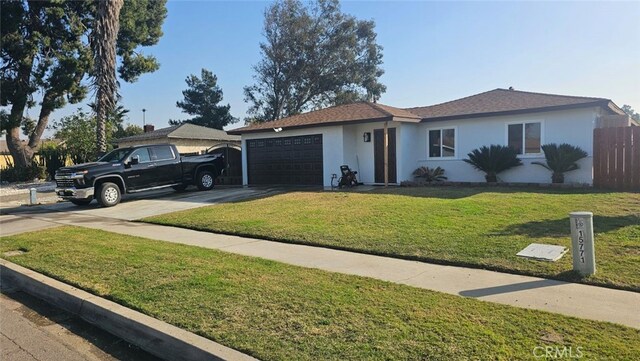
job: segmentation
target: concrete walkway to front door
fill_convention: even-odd
[[[11,216],[12,225],[17,227],[20,222],[32,222],[37,219],[39,228],[46,224],[69,225],[79,226],[170,242],[221,250],[242,255],[258,257],[304,267],[315,268],[333,272],[369,277],[426,289],[524,308],[542,310],[581,318],[613,322],[640,329],[640,293],[518,275],[469,268],[448,266],[369,255],[317,247],[290,244],[242,237],[223,235],[171,227],[132,222],[86,214],[63,212],[47,212],[43,213],[20,213]]]

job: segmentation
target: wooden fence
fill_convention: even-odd
[[[634,126],[627,127],[605,128],[598,128],[594,129],[593,165],[594,181],[594,186],[598,188],[606,188],[611,189],[640,191],[640,127]]]

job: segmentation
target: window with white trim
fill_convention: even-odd
[[[524,123],[508,124],[507,137],[507,145],[513,147],[517,153],[522,155],[527,154],[537,154],[541,153],[541,122],[532,122],[530,123]]]
[[[440,158],[455,157],[455,141],[456,133],[454,128],[447,128],[443,129],[436,129],[428,130],[428,158]]]

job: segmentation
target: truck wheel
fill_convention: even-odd
[[[91,203],[92,202],[92,198],[88,198],[90,199],[74,199],[70,200],[74,205],[81,206],[85,206]]]
[[[187,187],[189,185],[185,184],[180,184],[178,185],[172,186],[172,187],[175,191],[180,192],[184,191]]]
[[[98,201],[102,207],[109,207],[117,205],[121,199],[121,193],[120,188],[116,184],[109,182],[104,182],[100,187],[98,194]]]
[[[197,186],[199,190],[203,191],[210,190],[214,187],[214,183],[215,179],[213,173],[205,170],[198,173],[197,180]]]

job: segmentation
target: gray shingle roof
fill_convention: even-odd
[[[188,123],[184,123],[182,124],[160,129],[145,133],[115,140],[116,143],[125,142],[132,142],[146,140],[167,138],[180,139],[197,139],[210,140],[233,141],[240,141],[240,136],[228,135],[226,131],[200,126]]]
[[[269,131],[275,128],[292,128],[309,127],[370,121],[390,120],[395,117],[411,120],[416,119],[424,122],[438,120],[456,119],[539,112],[586,107],[601,107],[613,114],[622,114],[621,110],[609,99],[599,98],[570,96],[519,91],[508,89],[496,89],[490,91],[435,105],[402,109],[379,104],[363,102],[336,106],[301,114],[269,122],[254,124],[239,128],[230,130],[229,134],[239,134],[251,132]]]
[[[302,127],[310,125],[329,125],[356,122],[364,120],[390,120],[395,117],[418,121],[420,117],[406,110],[385,105],[367,102],[359,102],[355,103],[335,106],[300,114],[277,120],[268,122],[252,124],[241,128],[230,130],[230,134],[240,134],[245,132],[270,130],[280,127]]]
[[[406,110],[421,117],[423,121],[469,117],[474,117],[515,113],[522,113],[565,109],[594,106],[601,106],[605,108],[610,108],[612,112],[618,112],[617,106],[608,99],[602,98],[571,96],[520,91],[509,89],[497,89],[451,101],[430,106],[407,108]]]

